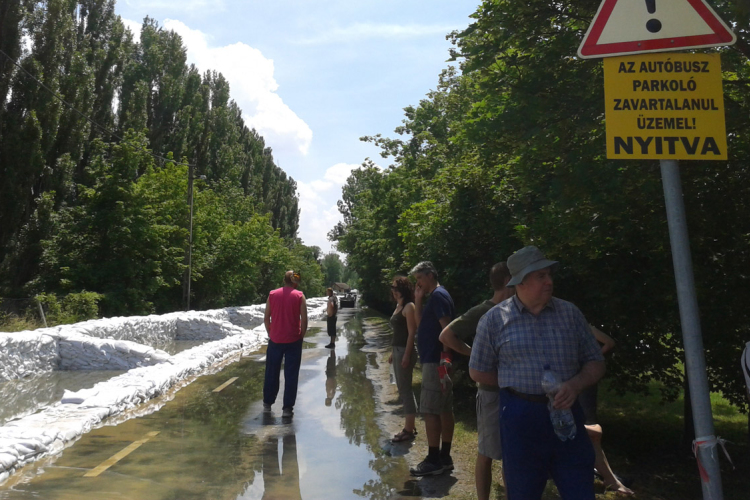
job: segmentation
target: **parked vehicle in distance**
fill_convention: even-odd
[[[355,306],[357,295],[348,291],[344,296],[339,299],[340,307],[343,308],[348,307],[353,308]]]

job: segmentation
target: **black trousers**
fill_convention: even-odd
[[[336,337],[336,328],[337,316],[331,316],[327,317],[327,331],[329,336],[332,337]]]

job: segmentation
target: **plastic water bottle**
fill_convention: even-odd
[[[542,387],[549,399],[548,406],[552,426],[556,434],[561,441],[571,440],[575,438],[577,431],[574,418],[571,409],[555,409],[553,405],[554,398],[562,383],[560,375],[550,369],[550,365],[545,365],[542,380]]]

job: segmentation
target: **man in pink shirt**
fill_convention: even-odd
[[[266,358],[266,364],[263,397],[264,411],[270,411],[279,391],[281,366],[283,360],[285,383],[282,413],[282,417],[291,418],[296,398],[302,350],[302,343],[308,324],[306,301],[304,294],[297,289],[301,280],[300,273],[288,270],[284,277],[284,286],[270,292],[265,308],[264,323],[269,336]]]

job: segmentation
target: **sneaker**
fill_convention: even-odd
[[[266,414],[267,413],[271,412],[272,408],[272,406],[271,404],[263,403],[263,410]]]
[[[432,475],[440,475],[444,470],[444,466],[440,463],[436,463],[430,462],[425,459],[414,468],[410,468],[410,474],[418,477]]]
[[[293,409],[291,408],[283,408],[282,413],[282,418],[291,418],[293,415]]]
[[[444,471],[450,471],[454,470],[454,465],[451,455],[446,455],[448,456],[441,456],[440,459],[441,464],[443,467]]]

